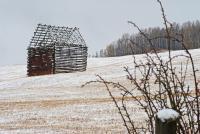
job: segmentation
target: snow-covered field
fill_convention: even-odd
[[[123,66],[133,66],[133,60],[132,56],[124,56],[120,57],[100,58],[92,58],[88,59],[88,64],[87,71],[83,72],[60,74],[40,76],[30,77],[26,77],[26,65],[22,65],[4,66],[0,67],[0,133],[18,133],[22,134],[33,133],[53,133],[51,134],[61,133],[126,133],[125,129],[122,125],[122,122],[117,110],[115,107],[103,85],[96,83],[81,88],[81,85],[88,81],[96,79],[96,74],[101,75],[104,79],[112,81],[117,81],[129,87],[130,83],[126,79],[126,74],[123,70]],[[200,49],[190,50],[194,58],[196,67],[199,68],[200,64]],[[135,113],[136,120],[141,118],[140,113]],[[161,53],[161,58],[167,58],[167,53]],[[137,55],[136,59],[140,60],[145,55]],[[183,53],[183,51],[175,51],[173,54]],[[179,59],[176,64],[178,67],[182,59]],[[199,72],[198,77],[199,79]]]

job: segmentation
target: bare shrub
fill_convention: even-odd
[[[139,62],[134,55],[134,66],[132,70],[128,67],[123,67],[127,73],[127,79],[132,83],[132,87],[133,88],[129,89],[117,82],[112,82],[104,80],[101,76],[97,75],[98,80],[87,82],[84,86],[91,83],[96,82],[104,84],[118,111],[129,134],[132,133],[148,133],[155,134],[155,122],[156,114],[160,109],[170,108],[176,110],[180,114],[180,118],[177,125],[177,133],[182,134],[200,134],[200,115],[199,98],[200,94],[198,86],[199,82],[197,78],[196,70],[193,58],[190,53],[186,46],[184,37],[182,33],[176,33],[171,23],[167,19],[161,1],[157,0],[158,4],[160,5],[161,9],[162,16],[165,28],[165,36],[162,36],[150,38],[134,23],[130,21],[128,23],[134,26],[144,38],[146,43],[148,43],[152,53],[148,53],[144,48],[140,47],[145,53],[145,58]],[[168,59],[162,59],[161,55],[158,53],[154,47],[153,41],[160,38],[165,38],[167,42],[168,46]],[[138,125],[134,120],[132,111],[128,107],[130,102],[139,105],[139,110],[144,112],[145,116],[145,120],[142,125]],[[182,47],[185,53],[173,55],[171,52],[171,42],[174,41],[179,43]],[[121,99],[117,98],[113,95],[113,89],[117,89],[121,94]],[[132,45],[136,45],[139,47],[134,41],[130,40],[131,44],[130,49],[134,52]],[[179,66],[175,65],[175,63],[178,59],[180,62]],[[139,91],[141,95],[135,95],[135,91]],[[189,82],[187,81],[187,77],[191,77],[192,80]],[[190,67],[192,71],[192,75],[189,71]]]

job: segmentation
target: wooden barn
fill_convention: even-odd
[[[86,70],[87,62],[87,47],[85,42],[80,33],[78,28],[76,26],[75,28],[63,27],[55,26],[39,24],[38,25],[30,42],[28,49],[27,73],[28,76],[33,76],[49,74],[62,73],[66,73],[78,71],[84,71]]]

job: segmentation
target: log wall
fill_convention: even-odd
[[[74,45],[69,45],[71,46],[56,46],[55,49],[55,73],[65,73],[79,71],[84,71],[86,70],[87,62],[87,47],[78,46]]]
[[[65,45],[53,44],[53,47],[44,47],[28,48],[28,59],[27,70],[28,76],[33,76],[50,74],[59,73],[66,73],[80,71],[85,71],[87,66],[87,47],[76,45]]]
[[[54,72],[54,52],[52,48],[28,48],[28,62],[27,67],[28,71],[27,69],[28,76],[35,76],[40,75],[53,74]]]

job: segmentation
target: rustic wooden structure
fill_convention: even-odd
[[[38,24],[38,25],[31,40],[30,44],[28,48],[28,55],[27,72],[28,76],[32,76],[49,74],[60,73],[65,73],[77,71],[84,71],[86,70],[87,62],[87,47],[85,42],[80,33],[78,28],[61,27],[48,25]]]

